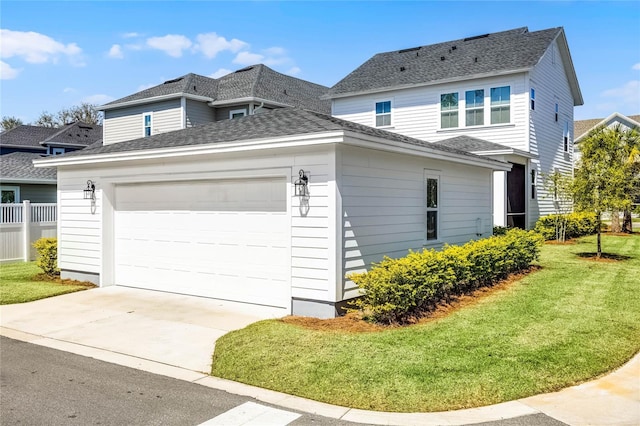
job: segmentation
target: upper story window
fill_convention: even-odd
[[[376,108],[376,120],[375,118],[376,127],[391,126],[391,101],[383,101],[381,102],[376,102],[375,106]]]
[[[246,109],[237,109],[235,110],[231,110],[229,116],[230,119],[240,118],[245,116],[248,114],[247,113]]]
[[[536,89],[532,88],[530,90],[530,108],[531,110],[535,110],[535,90]]]
[[[144,114],[143,118],[144,126],[144,134],[143,132],[144,137],[148,137],[151,136],[152,122],[152,114],[150,113],[146,113],[148,114]]]
[[[475,126],[484,124],[484,90],[482,89],[476,90],[466,91],[465,96],[466,126]]]
[[[425,202],[426,216],[426,240],[438,240],[439,206],[439,176],[435,175],[425,175],[425,186],[426,198]]]
[[[50,148],[51,152],[51,155],[57,155],[64,154],[65,152],[65,148]]]
[[[510,86],[502,86],[504,87],[491,88],[491,124],[510,123]]]
[[[458,127],[459,123],[458,118],[458,93],[457,92],[453,93],[441,94],[441,128],[453,128]]]
[[[555,122],[558,122],[559,116],[559,107],[558,103],[555,103]]]
[[[564,126],[563,135],[563,151],[568,153],[569,152],[570,138],[569,125],[568,121],[566,121]]]

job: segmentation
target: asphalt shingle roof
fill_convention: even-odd
[[[492,74],[524,69],[532,67],[538,62],[552,41],[562,32],[562,28],[553,28],[530,33],[526,27],[511,30],[429,45],[377,54],[363,64],[331,88],[329,97],[346,94],[375,91],[381,91],[399,87],[433,83],[443,80],[449,80],[472,75]]]
[[[258,64],[244,68],[216,79],[194,74],[189,74],[111,102],[104,105],[107,106],[166,95],[190,94],[208,97],[213,101],[229,101],[250,97],[261,98],[279,103],[324,113],[330,113],[330,101],[319,98],[330,89],[324,86],[279,73],[262,64]]]
[[[27,180],[31,179],[36,180],[50,180],[55,183],[56,182],[57,170],[54,168],[35,168],[32,163],[32,160],[46,158],[37,153],[15,152],[0,156],[0,177],[2,181],[18,180]]]
[[[428,142],[391,132],[362,125],[312,111],[295,108],[280,108],[259,114],[236,119],[213,122],[199,126],[160,134],[149,137],[106,145],[86,148],[82,150],[65,154],[65,157],[120,153],[165,148],[199,145],[280,137],[334,131],[348,131],[383,138],[389,141],[405,143],[428,148],[439,151],[480,158],[473,154],[450,147],[433,144]]]
[[[574,121],[574,131],[573,135],[575,139],[576,139],[585,134],[605,119],[607,117],[598,118],[583,120]],[[628,118],[635,121],[640,123],[640,115],[629,115]]]
[[[436,142],[433,144],[443,147],[447,147],[469,152],[488,151],[499,151],[511,149],[511,148],[503,145],[477,138],[463,135]]]
[[[93,143],[102,138],[102,126],[96,125],[92,125],[81,122],[76,122],[64,126],[60,128],[55,128],[26,125],[22,125],[1,133],[0,134],[0,145],[22,146],[32,148],[39,148],[46,151],[46,145],[66,145],[85,146]]]

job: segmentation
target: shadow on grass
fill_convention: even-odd
[[[581,258],[594,261],[607,262],[612,262],[623,261],[632,259],[632,256],[621,255],[609,253],[601,253],[601,257],[598,258],[597,253],[593,252],[581,252],[576,255]]]

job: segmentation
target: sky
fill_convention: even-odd
[[[2,1],[0,8],[0,116],[14,116],[26,123],[34,122],[44,110],[51,113],[85,102],[100,105],[191,72],[215,78],[252,64],[262,63],[280,72],[331,87],[376,53],[396,50],[522,27],[535,31],[555,27],[564,27],[585,104],[575,108],[574,119],[604,118],[614,112],[630,115],[640,114],[640,1],[547,1],[537,2],[515,1],[472,2],[452,1],[353,1],[330,2],[292,1],[61,1]]]

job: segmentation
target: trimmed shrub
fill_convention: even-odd
[[[462,294],[483,286],[489,286],[512,273],[526,269],[538,258],[543,238],[535,232],[511,228],[504,236],[496,236],[468,243],[461,246],[445,246],[442,251],[426,250],[419,252],[411,252],[403,258],[395,259],[385,257],[383,261],[374,265],[368,273],[350,274],[349,278],[360,287],[362,294],[354,303],[357,309],[361,311],[366,319],[384,324],[406,323],[432,309],[439,303],[455,294]]]
[[[494,226],[493,229],[493,235],[496,236],[500,236],[505,235],[509,228],[504,226]]]
[[[46,275],[50,277],[53,277],[59,274],[59,270],[57,268],[57,238],[41,238],[32,244],[38,254],[36,265],[41,268]]]
[[[556,224],[559,219],[564,217],[567,221],[565,238],[568,239],[595,234],[597,231],[597,219],[595,213],[576,212],[565,215],[550,215],[540,218],[535,225],[535,231],[541,234],[545,240],[551,240],[556,239]]]

